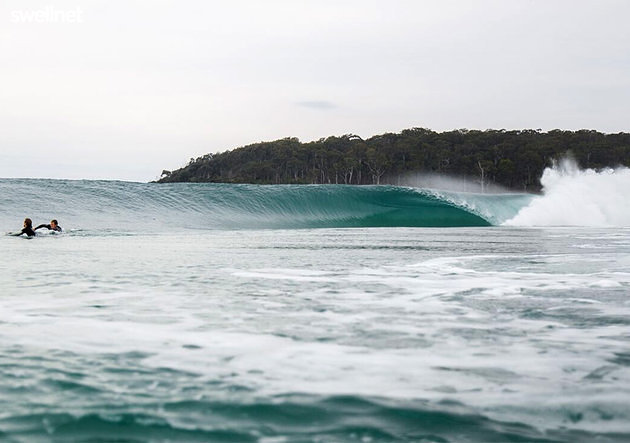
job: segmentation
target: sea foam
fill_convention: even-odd
[[[630,227],[630,202],[626,191],[630,188],[630,169],[623,167],[612,169],[608,168],[598,171],[591,169],[581,170],[572,159],[564,159],[544,171],[541,181],[543,188],[543,195],[532,199],[531,203],[519,211],[516,216],[503,224],[513,226],[577,226],[600,227]]]

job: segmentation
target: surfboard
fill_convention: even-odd
[[[9,236],[20,237],[22,238],[31,239],[35,237],[36,236],[23,236],[21,232],[17,231],[19,232],[8,232],[4,235]]]

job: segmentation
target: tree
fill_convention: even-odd
[[[411,128],[398,134],[390,133],[375,136],[365,140],[353,134],[330,137],[302,144],[296,137],[254,144],[228,151],[192,158],[185,167],[171,171],[164,170],[159,182],[193,181],[202,182],[259,183],[317,183],[380,184],[387,180],[391,183],[397,183],[401,175],[410,172],[433,172],[475,177],[485,192],[488,183],[495,182],[504,186],[530,191],[541,190],[539,179],[545,167],[571,150],[581,165],[596,168],[623,165],[630,166],[630,133],[604,134],[594,131],[565,131],[555,130],[545,133],[538,130],[461,130],[439,133],[423,128]]]

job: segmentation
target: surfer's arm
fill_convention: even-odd
[[[8,235],[15,236],[21,236],[23,234],[27,234],[27,237],[29,234],[24,230],[26,229],[22,229],[21,231],[16,232],[12,232],[8,233]]]
[[[44,224],[40,224],[42,225],[39,225],[33,229],[34,231],[41,228],[45,228],[43,227],[50,229],[50,225]]]

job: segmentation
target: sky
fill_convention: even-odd
[[[173,170],[204,154],[286,137],[309,141],[333,135],[356,134],[362,137],[420,127],[441,131],[456,129],[593,129],[610,133],[630,131],[630,1],[618,0],[322,0],[208,1],[200,0],[50,1],[0,0],[0,177],[20,177],[148,181],[157,179],[163,169]]]

